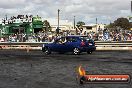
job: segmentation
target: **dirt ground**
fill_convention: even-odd
[[[77,83],[76,76],[78,67],[81,65],[86,69],[89,74],[130,74],[132,77],[132,51],[97,51],[90,55],[85,53],[84,53],[80,55],[73,55],[68,53],[66,54],[62,54],[54,53],[50,55],[44,55],[43,52],[39,51],[30,51],[28,54],[26,51],[20,50],[0,50],[0,88],[132,88],[132,82],[131,82],[127,84],[88,84],[80,85]]]

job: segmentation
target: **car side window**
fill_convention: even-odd
[[[72,42],[77,42],[77,39],[76,38],[72,38]]]
[[[66,38],[62,37],[64,38],[57,39],[56,42],[58,44],[62,44],[66,42]]]
[[[67,38],[67,42],[76,42],[78,40],[75,38]]]

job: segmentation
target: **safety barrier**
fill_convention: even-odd
[[[30,49],[31,50],[41,50],[42,45],[48,43],[53,43],[51,42],[33,42],[35,43],[27,42],[1,42],[0,45],[0,49],[22,49],[27,50],[28,53]],[[122,41],[118,42],[112,41],[104,41],[106,42],[102,41],[95,41],[96,49],[97,50],[132,50],[132,41]]]
[[[104,41],[106,42],[102,41],[103,42],[99,41],[94,42],[96,43],[95,46],[96,44],[96,49],[99,50],[132,50],[132,41]]]

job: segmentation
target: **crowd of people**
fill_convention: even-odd
[[[88,36],[96,41],[131,41],[132,39],[132,32],[130,31],[105,31],[101,33],[92,33],[94,32],[88,33]]]
[[[54,39],[58,37],[69,35],[71,35],[71,33],[69,32],[60,32],[62,33],[57,35],[56,33],[48,32],[44,33],[46,32],[37,32],[39,33],[29,34],[31,35],[27,34],[22,34],[24,33],[20,34],[13,34],[11,35],[6,37],[2,37],[0,40],[1,42],[5,41],[6,42],[50,42]],[[85,34],[87,33],[83,34],[79,34],[81,35],[85,35],[92,39],[96,41],[128,41],[132,40],[132,32],[130,31],[110,31],[106,30],[101,32],[96,33],[92,32]]]
[[[0,40],[0,42],[45,42],[52,41],[50,36],[47,35],[43,33],[44,34],[29,34],[31,35],[27,34],[13,34],[7,37],[2,37]]]

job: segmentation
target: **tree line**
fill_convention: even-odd
[[[132,22],[129,22],[130,19],[125,18],[121,17],[122,18],[117,18],[114,22],[107,25],[106,28],[116,30],[116,29],[129,30],[131,27],[132,29]],[[46,19],[43,23],[44,27],[45,27],[44,31],[51,31],[52,30],[50,24]],[[81,21],[78,21],[76,25],[76,26],[78,29],[82,29],[82,26],[85,25],[85,22]]]
[[[119,18],[112,23],[110,23],[107,27],[107,28],[116,29],[129,30],[131,27],[132,29],[132,23],[128,21],[130,20],[129,19],[121,17],[122,18]]]

